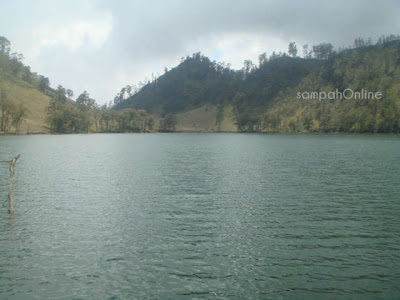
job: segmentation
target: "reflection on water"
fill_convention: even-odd
[[[400,272],[400,138],[395,136],[358,135],[155,134],[107,135],[17,136],[0,136],[0,160],[12,158],[14,154],[21,153],[14,182],[15,217],[11,220],[5,207],[0,210],[0,299],[54,299],[201,298],[314,298],[342,296],[347,297],[400,298]],[[7,199],[7,170],[0,166],[0,199]]]

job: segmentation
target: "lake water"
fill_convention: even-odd
[[[11,219],[6,207],[0,207],[0,299],[191,299],[195,298],[270,299],[290,298],[297,299],[345,298],[400,299],[400,135],[278,135],[244,134],[102,134],[98,135],[0,136],[0,160],[9,160],[19,152],[22,158],[17,162],[14,183],[15,215]],[[0,201],[6,200],[8,190],[8,165],[0,162]]]

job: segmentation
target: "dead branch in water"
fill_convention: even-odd
[[[12,214],[13,214],[14,210],[13,203],[12,186],[14,174],[15,173],[14,170],[15,165],[20,156],[20,153],[11,160],[10,167],[10,171],[9,190],[9,213]]]

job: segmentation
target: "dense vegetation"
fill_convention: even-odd
[[[85,91],[77,97],[75,103],[67,97],[66,90],[61,86],[58,87],[50,101],[48,108],[48,120],[51,132],[64,133],[95,132],[145,132],[153,129],[154,120],[145,110],[137,110],[130,108],[118,111],[107,108],[107,106],[99,107],[96,103],[94,99],[91,99],[89,93]]]
[[[346,132],[376,132],[387,133],[400,131],[400,41],[394,41],[389,43],[385,43],[374,46],[362,46],[352,50],[343,51],[330,60],[326,66],[315,70],[301,81],[295,88],[289,88],[275,98],[267,108],[266,112],[261,115],[262,128],[271,131],[290,131],[297,132],[301,131]],[[341,92],[348,88],[359,93],[362,89],[374,92],[381,92],[383,95],[382,99],[368,99],[300,100],[296,99],[296,91],[323,91],[328,92],[337,89]]]
[[[266,53],[260,54],[258,65],[246,60],[241,70],[232,70],[228,64],[215,62],[198,53],[183,58],[179,65],[164,74],[134,88],[127,86],[114,98],[115,110],[129,108],[145,109],[151,113],[164,115],[190,110],[206,104],[217,105],[219,113],[228,107],[232,107],[238,131],[302,132],[400,132],[400,45],[399,36],[390,35],[379,39],[375,46],[370,39],[357,38],[352,47],[335,51],[333,45],[326,43],[316,45],[309,49],[307,44],[303,46],[303,57],[299,57],[296,43],[290,43],[288,53],[273,53],[268,57]],[[383,93],[383,99],[353,99],[349,100],[337,99],[296,99],[297,92],[307,91],[326,92],[338,90],[342,92],[349,88],[356,93],[364,90]],[[216,124],[221,121],[222,112],[217,114]]]

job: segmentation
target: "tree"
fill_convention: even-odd
[[[32,79],[32,78],[31,74],[32,76],[31,70],[29,66],[26,66],[24,67],[23,80],[29,83],[31,83]]]
[[[260,67],[267,62],[267,53],[265,52],[263,53],[258,56],[259,63],[259,67]]]
[[[1,115],[0,124],[0,131],[7,131],[9,128],[10,124],[12,120],[12,114],[13,106],[11,102],[8,97],[7,92],[3,90],[0,90],[0,111]]]
[[[66,93],[68,97],[68,98],[72,98],[74,96],[74,92],[70,89],[67,89]]]
[[[12,122],[15,128],[15,131],[19,131],[21,123],[22,123],[23,119],[26,115],[27,110],[23,103],[20,103],[17,107],[12,113]]]
[[[56,100],[61,103],[65,103],[66,101],[66,89],[60,85],[58,85],[56,92]]]
[[[141,109],[137,111],[138,118],[139,124],[139,131],[146,131],[146,128],[148,116],[147,111]]]
[[[80,110],[88,110],[95,106],[95,100],[91,98],[90,97],[89,93],[85,90],[84,92],[80,94],[76,100],[76,104],[77,103]]]
[[[0,36],[0,53],[2,53],[8,56],[9,56],[11,49],[11,45],[10,41],[6,38],[2,36]]]
[[[154,119],[150,116],[147,117],[146,125],[150,131],[153,130],[154,124]]]
[[[105,108],[101,110],[100,117],[100,122],[101,130],[104,131],[109,131],[111,130],[111,126],[112,114],[110,109]]]
[[[90,97],[89,93],[85,90],[82,94],[80,94],[76,100],[77,107],[79,111],[78,115],[79,123],[78,130],[88,132],[92,122],[91,123],[92,117],[92,113],[96,115],[95,116],[96,129],[97,131],[97,120],[99,116],[95,110],[96,110],[96,103],[94,99],[90,98]]]
[[[18,62],[22,63],[25,58],[23,54],[14,52],[14,53],[11,54],[11,59]]]
[[[333,45],[330,43],[321,43],[321,44],[313,46],[313,51],[317,59],[326,60],[328,60],[334,53],[333,49]]]
[[[132,95],[132,87],[129,85],[126,86],[126,91],[128,95],[128,97],[131,97]]]
[[[288,48],[288,52],[290,56],[295,57],[297,56],[297,51],[298,53],[297,47],[295,43],[296,42],[290,42]]]
[[[309,51],[308,44],[304,44],[306,45],[303,45],[303,58],[307,59],[311,58],[312,52],[313,51]]]
[[[163,131],[171,131],[175,130],[177,123],[177,118],[174,114],[170,113],[168,113],[161,119],[160,124],[160,129]]]
[[[96,103],[93,108],[93,115],[96,131],[97,133],[98,131],[98,125],[101,113],[101,109],[100,108]]]
[[[245,60],[244,63],[243,70],[244,74],[249,74],[255,67],[255,66],[251,60]]]
[[[360,38],[356,38],[354,41],[354,47],[357,48],[365,46],[366,44],[365,40],[363,38],[359,37]]]
[[[39,78],[39,90],[42,92],[46,92],[47,88],[48,90],[49,88],[50,83],[49,78],[48,78],[44,76],[40,75]]]
[[[58,85],[54,95],[50,100],[47,109],[47,115],[48,113],[47,121],[50,125],[51,132],[65,133],[68,132],[76,132],[81,130],[79,123],[80,117],[76,108],[71,105],[72,104],[67,103],[66,90],[62,85]]]
[[[19,73],[23,71],[24,67],[24,65],[16,58],[12,58],[10,61],[9,65],[13,75],[16,77],[17,77]]]

